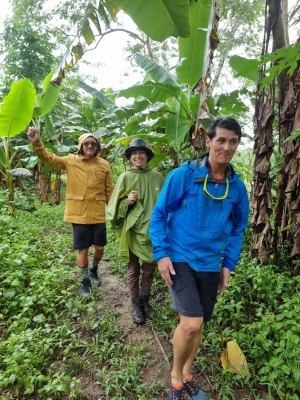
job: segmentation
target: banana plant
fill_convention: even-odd
[[[179,37],[178,41],[181,64],[176,70],[177,76],[171,74],[156,63],[140,55],[135,60],[146,72],[146,77],[143,83],[139,84],[115,94],[119,97],[133,97],[136,101],[141,98],[148,103],[148,116],[152,107],[155,105],[157,111],[161,106],[166,112],[157,120],[151,122],[149,117],[146,125],[142,118],[146,114],[137,113],[125,119],[125,125],[117,130],[119,136],[112,139],[111,143],[121,140],[125,143],[131,135],[149,135],[148,140],[157,143],[164,139],[163,148],[173,149],[174,154],[187,152],[190,145],[190,135],[194,131],[196,138],[199,129],[199,121],[203,119],[203,110],[209,109],[206,103],[209,71],[214,49],[217,47],[218,40],[216,32],[217,20],[214,0],[155,0],[151,2],[122,0],[99,0],[99,7],[88,3],[82,27],[79,31],[81,36],[88,45],[97,39],[93,34],[92,25],[98,30],[100,37],[103,33],[101,26],[102,21],[107,22],[107,18],[103,18],[108,11],[112,19],[121,8],[131,17],[141,30],[154,40],[162,41],[171,36]],[[108,120],[112,125],[116,124],[116,115],[129,114],[129,108],[120,110],[115,106],[103,100],[103,94],[81,82],[80,86],[92,95],[107,111],[111,109],[111,114]],[[54,73],[52,80],[63,79],[65,70],[72,67],[76,61],[82,57],[83,51],[78,54],[77,47],[72,46],[69,50]],[[100,129],[104,118],[100,122]]]
[[[12,216],[15,215],[13,180],[15,176],[20,176],[27,177],[31,175],[30,171],[24,168],[18,168],[21,162],[16,162],[16,156],[21,148],[11,146],[11,139],[25,130],[32,120],[39,128],[41,117],[47,117],[47,113],[53,108],[57,100],[61,87],[57,85],[50,84],[51,78],[53,71],[45,78],[43,85],[43,90],[42,94],[36,95],[36,91],[32,82],[28,79],[22,79],[12,84],[8,95],[3,98],[3,102],[0,105],[0,134],[2,145],[0,148],[0,172],[4,186],[8,188],[8,201]]]
[[[18,150],[11,150],[10,145],[10,139],[24,130],[30,122],[33,113],[35,96],[36,92],[33,83],[26,78],[12,84],[8,95],[3,98],[3,101],[0,105],[0,134],[2,142],[2,147],[0,147],[0,172],[2,176],[2,180],[8,190],[8,201],[12,216],[15,216],[13,179],[13,175],[10,171],[12,170],[13,163],[18,152]]]

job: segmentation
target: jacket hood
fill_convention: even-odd
[[[135,173],[144,173],[150,170],[152,170],[152,168],[147,165],[146,166],[146,167],[142,169],[136,168],[132,168],[134,167],[129,168],[129,171]]]
[[[82,135],[78,138],[78,153],[81,154],[82,154],[82,146],[84,141],[89,137],[93,137],[97,142],[98,146],[98,150],[97,154],[99,154],[101,149],[100,144],[97,138],[91,133],[87,133]]]
[[[198,170],[199,174],[201,175],[205,175],[210,171],[208,159],[209,153],[207,153],[202,155],[191,161],[187,161],[182,165],[186,168],[194,170]],[[226,172],[227,177],[230,177],[231,179],[235,179],[235,175],[237,175],[232,165],[228,164]]]

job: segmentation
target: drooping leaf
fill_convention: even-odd
[[[55,136],[56,134],[54,130],[54,128],[51,120],[49,116],[47,115],[45,115],[45,125],[48,133],[51,138]]]
[[[14,169],[6,170],[7,173],[11,174],[16,177],[18,177],[31,178],[33,175],[32,171],[29,170],[25,168],[16,168]]]
[[[222,114],[229,115],[233,115],[236,113],[240,113],[245,112],[249,109],[248,108],[245,104],[239,97],[239,92],[240,91],[236,90],[232,92],[227,94],[222,94],[216,99],[218,107],[220,108]]]
[[[113,101],[112,101],[100,91],[99,91],[83,82],[79,80],[75,80],[79,87],[80,87],[88,93],[93,96],[99,99],[103,106],[113,106],[115,105]]]
[[[33,83],[27,79],[22,79],[17,82],[14,82],[11,86],[10,91],[7,96],[4,97],[3,102],[0,106],[0,136],[9,137],[13,137],[26,129],[30,122],[32,117],[34,106],[34,101],[36,92]]]
[[[295,43],[295,44],[278,49],[273,52],[273,53],[265,55],[261,58],[261,64],[265,64],[269,62],[272,62],[270,67],[266,69],[264,78],[262,79],[260,89],[262,90],[276,78],[280,75],[283,70],[286,70],[289,75],[292,75],[296,68],[300,60],[300,43]]]
[[[118,97],[124,97],[128,98],[132,97],[137,98],[135,97],[141,96],[150,99],[150,98],[154,99],[159,102],[165,102],[168,97],[174,96],[178,97],[181,91],[180,87],[163,84],[159,83],[147,82],[140,85],[136,85],[124,90],[120,90]]]
[[[143,32],[152,39],[158,41],[162,41],[171,36],[175,36],[188,37],[190,33],[189,26],[189,0],[112,0],[111,2],[126,12]]]
[[[65,74],[65,70],[67,70],[73,67],[77,60],[82,57],[79,58],[79,52],[75,55],[72,51],[73,45],[72,48],[67,49],[64,55],[60,61],[53,74],[52,78],[52,82],[54,82],[61,81],[63,77],[64,79]]]
[[[75,57],[76,62],[77,61],[80,60],[83,56],[84,55],[84,51],[82,45],[79,40],[79,42],[76,45],[72,47],[72,50],[71,50]]]
[[[243,77],[248,79],[257,84],[259,75],[258,77],[259,60],[253,59],[247,59],[247,58],[235,55],[236,56],[231,57],[229,61],[229,65],[230,65],[234,72],[234,77]]]
[[[39,95],[36,96],[36,104],[39,108],[35,110],[35,115],[38,117],[42,117],[52,110],[52,109],[55,105],[62,87],[61,85],[55,85],[51,83],[52,79],[53,71],[44,79],[43,84],[43,93]]]
[[[109,15],[107,12],[106,7],[105,9],[104,5],[101,0],[100,0],[98,5],[98,9],[97,10],[99,15],[104,22],[107,29],[110,25],[110,18],[113,19],[114,19],[114,16],[112,16],[109,9],[108,8]]]
[[[183,141],[188,131],[190,126],[190,122],[187,116],[180,103],[176,99],[172,98],[167,100],[167,103],[169,107],[170,111],[166,121],[166,137],[168,145],[173,147],[178,148]]]
[[[209,39],[212,28],[213,20],[213,0],[191,0],[190,13],[190,36],[186,38],[179,38],[179,56],[181,60],[181,65],[176,69],[179,82],[182,84],[187,84],[192,87],[198,82],[201,77],[205,75],[205,62],[207,58],[207,53],[209,49]]]
[[[120,10],[120,8],[111,0],[105,0],[104,3],[105,7],[108,11],[112,19],[114,20],[117,14]],[[101,2],[101,0],[100,0],[100,4]]]
[[[87,44],[91,44],[95,39],[95,37],[92,29],[90,25],[91,21],[95,26],[99,33],[101,34],[101,29],[97,10],[92,3],[89,3],[86,9],[84,18],[81,30],[81,33],[85,40]]]
[[[23,163],[24,161],[27,168],[32,168],[36,165],[38,161],[38,157],[35,155],[36,156],[32,156],[25,159],[22,159]],[[28,152],[32,151],[32,149],[28,149]]]
[[[174,86],[179,86],[177,78],[173,75],[171,74],[162,67],[159,64],[152,60],[147,58],[140,54],[137,54],[135,58],[136,61],[139,66],[147,72],[154,81],[155,82],[167,84]]]

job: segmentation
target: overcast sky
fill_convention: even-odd
[[[84,74],[96,76],[98,82],[96,88],[98,89],[111,87],[115,90],[129,87],[137,83],[142,79],[141,75],[137,73],[135,74],[131,73],[131,67],[129,62],[125,60],[126,56],[124,49],[126,46],[128,40],[132,40],[127,33],[120,32],[115,32],[104,37],[95,50],[88,51],[83,57],[83,59],[96,65],[95,66],[91,65],[88,66],[81,61],[79,61],[80,69]],[[9,13],[10,7],[9,0],[1,0],[0,27],[0,32],[2,32],[4,19]],[[127,29],[134,29],[134,25],[129,16],[120,11],[120,15]],[[55,1],[52,1],[51,7]],[[92,48],[94,44],[89,45]]]
[[[128,40],[134,41],[132,40],[127,33],[117,32],[108,35],[104,37],[95,50],[89,51],[85,54],[83,58],[79,63],[81,71],[84,73],[96,76],[98,81],[94,86],[98,89],[111,87],[115,90],[126,88],[141,81],[142,75],[137,72],[133,73],[129,62],[125,60],[126,55],[124,51]],[[2,30],[2,23],[9,12],[9,0],[1,0],[0,29],[0,33]],[[125,28],[134,30],[134,25],[129,16],[121,12],[121,13]],[[81,61],[84,60],[97,64],[97,66],[87,66]],[[289,0],[290,9],[298,0]],[[55,0],[50,1],[51,7],[55,6]],[[294,37],[296,29],[294,26],[292,34]]]

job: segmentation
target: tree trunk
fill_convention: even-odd
[[[261,264],[267,259],[271,250],[270,246],[271,242],[271,229],[270,216],[272,212],[272,200],[271,196],[272,180],[269,175],[270,167],[270,160],[273,150],[272,124],[274,117],[274,113],[272,101],[272,89],[270,86],[265,100],[265,92],[258,92],[256,103],[254,119],[254,150],[255,158],[253,170],[253,187],[251,193],[251,204],[253,212],[251,221],[251,225],[253,230],[253,236],[252,247],[250,253],[250,258],[253,258],[257,251]]]
[[[10,215],[14,218],[15,218],[15,202],[14,193],[13,180],[13,176],[11,175],[7,175],[7,180],[8,198],[8,203],[10,211]]]
[[[272,211],[272,198],[271,193],[272,185],[272,181],[269,175],[270,167],[270,161],[273,150],[273,132],[274,106],[273,102],[274,94],[274,86],[269,85],[266,93],[260,90],[258,84],[257,91],[254,120],[254,138],[255,142],[253,151],[255,156],[253,171],[253,185],[251,193],[251,204],[253,212],[251,222],[253,233],[252,245],[249,257],[251,259],[258,253],[260,263],[263,263],[268,257],[272,251],[271,247],[272,233],[270,219]],[[268,46],[271,32],[274,21],[274,15],[271,11],[272,8],[269,3],[269,15],[265,15],[265,30],[262,54],[266,53]],[[259,75],[260,81],[264,76],[264,69],[262,68]]]
[[[59,205],[60,204],[61,196],[60,190],[61,188],[61,171],[57,171],[56,174],[56,179],[52,182],[51,187],[51,189],[53,197],[53,201],[55,205]]]
[[[281,89],[283,95],[280,99],[280,114],[279,118],[280,134],[280,138],[284,162],[279,174],[279,178],[277,190],[279,200],[276,208],[276,212],[274,243],[274,247],[278,253],[279,245],[288,245],[290,248],[290,256],[292,260],[300,260],[300,136],[294,140],[285,140],[294,132],[300,130],[300,62],[298,66],[291,77],[285,75],[285,84]],[[295,272],[299,273],[299,266]]]
[[[48,202],[48,183],[47,174],[44,174],[42,171],[42,163],[39,163],[38,166],[38,188],[39,192],[40,200],[41,203],[45,203]]]
[[[277,257],[282,245],[289,248],[291,260],[299,261],[300,257],[300,137],[292,141],[287,139],[292,133],[300,129],[300,62],[290,78],[285,70],[278,76],[278,92],[277,101],[279,105],[279,143],[283,158],[283,165],[280,171],[277,187],[277,205],[275,211],[274,235],[272,245]],[[251,197],[253,211],[252,226],[254,230],[252,248],[250,256],[253,257],[255,251],[258,251],[261,263],[266,259],[271,248],[271,232],[269,218],[272,206],[270,193],[271,187],[268,177],[269,160],[272,146],[272,124],[273,114],[268,104],[274,95],[269,92],[266,103],[262,100],[263,95],[258,92],[255,119],[255,131],[258,123],[259,129],[255,133],[256,139],[254,151],[256,155],[254,170],[254,184]],[[285,29],[280,0],[267,0],[267,4],[269,13],[266,19],[266,27],[264,49],[268,48],[269,39],[272,32],[273,40],[273,50],[284,47],[288,42],[288,34]],[[259,161],[260,155],[265,155],[264,160]]]

